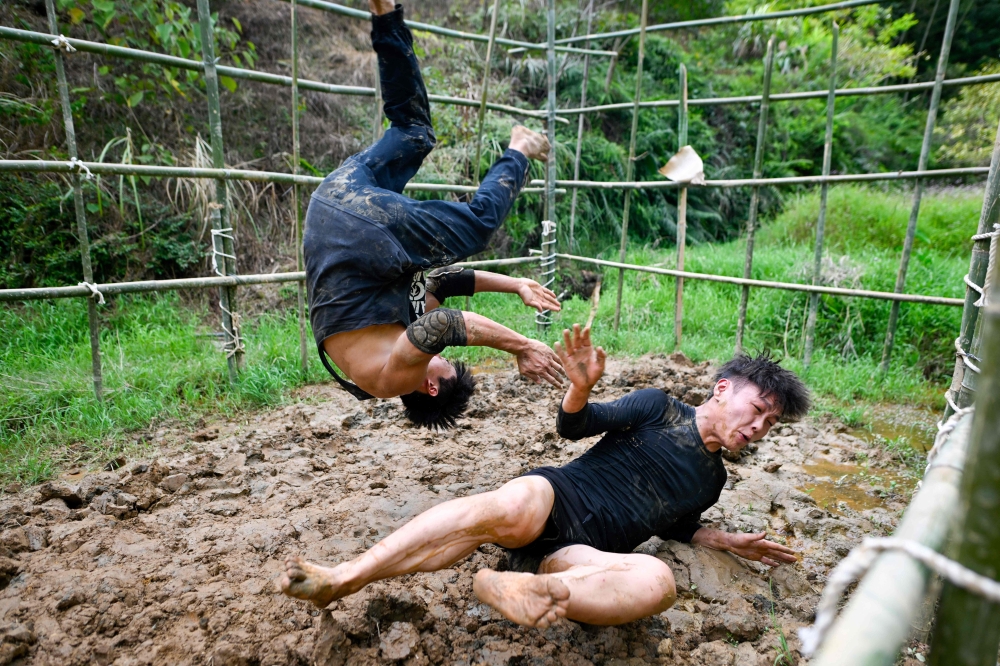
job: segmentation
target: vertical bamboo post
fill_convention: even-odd
[[[208,0],[197,0],[208,106],[213,168],[225,168],[219,92],[211,14]],[[227,185],[224,179],[215,180],[215,204],[210,207],[210,218],[213,229],[213,253],[222,259],[217,264],[224,275],[237,274],[230,215],[227,206]],[[227,361],[230,381],[234,383],[243,364],[243,350],[240,342],[235,287],[221,287],[220,292],[220,306],[226,341]],[[216,252],[218,240],[222,241],[223,253]]]
[[[917,170],[922,172],[927,168],[937,114],[953,36],[955,29],[957,14],[961,0],[951,0],[934,83]],[[894,291],[899,294],[904,291],[908,267],[916,232],[922,194],[922,180],[916,179],[914,186],[914,195]],[[886,333],[880,370],[883,375],[888,371],[899,315],[900,301],[893,301]]]
[[[77,173],[72,176],[73,197],[78,239],[80,247],[83,277],[85,282],[94,284],[85,206],[83,200],[81,175]],[[77,145],[64,63],[64,52],[56,47],[55,58],[58,90],[64,123],[67,151],[71,160],[78,159]],[[103,401],[103,380],[101,363],[99,319],[95,301],[92,297],[87,299],[88,322],[92,364],[92,379],[95,396],[98,401]],[[45,0],[45,4],[50,33],[56,35],[60,35],[57,16],[53,0]]]
[[[648,0],[643,0],[641,11],[638,58],[636,76],[636,87],[634,99],[628,159],[626,166],[626,181],[631,181],[633,177],[638,124],[639,105],[641,98],[643,67],[648,15]],[[632,189],[625,191],[625,196],[619,256],[619,261],[624,263],[626,259],[627,236]],[[619,330],[625,268],[619,268],[614,324],[614,331]]]
[[[473,181],[478,185],[480,181],[480,163],[482,151],[482,142],[486,113],[492,58],[495,39],[499,4],[499,0],[494,0],[492,10],[487,49],[484,66],[483,79],[478,117],[478,124],[475,159],[473,166]]]
[[[1000,511],[1000,375],[1000,303],[993,303],[984,310],[982,319],[984,323],[981,387],[973,423],[968,463],[962,479],[960,513],[956,533],[958,540],[955,557],[959,563],[995,581],[1000,575],[1000,523],[997,519]],[[1000,604],[990,603],[974,593],[945,583],[938,612],[929,664],[933,666],[991,666],[996,663],[1000,638]]]
[[[383,133],[383,103],[378,59],[376,57],[374,64],[375,93],[374,100],[374,111],[372,131],[372,143],[377,142],[381,137]]]
[[[993,225],[1000,222],[1000,123],[998,126],[984,196],[977,236],[993,231]],[[951,406],[951,401],[959,408],[967,407],[972,403],[977,383],[977,378],[974,372],[966,372],[967,365],[962,355],[956,355],[956,363],[951,386],[949,390],[952,399],[946,408],[944,419],[950,417],[954,411]],[[974,336],[979,318],[979,308],[976,304],[980,297],[979,293],[971,287],[967,287],[959,336],[956,344],[961,350],[975,354],[977,350],[972,347]],[[989,237],[974,241],[968,274],[970,282],[980,288],[984,286],[988,264],[990,248]]]
[[[545,174],[545,219],[542,224],[541,254],[542,264],[542,280],[545,286],[553,285],[555,280],[556,204],[555,200],[556,164],[556,139],[555,135],[556,113],[556,85],[557,71],[555,51],[555,0],[547,0],[547,84],[548,88],[546,128],[547,136],[550,145]],[[548,310],[536,314],[536,328],[540,334],[546,332],[551,323]]]
[[[297,0],[291,0],[291,21],[292,85],[291,89],[292,105],[292,137],[293,149],[292,168],[293,174],[298,175],[300,163],[299,104],[298,81]],[[307,329],[305,315],[305,283],[300,281],[297,285],[297,308],[301,367],[303,379],[307,378],[308,368],[308,358]],[[293,184],[293,206],[294,212],[296,264],[299,272],[304,271],[303,240],[303,228],[300,201],[300,189],[298,184]]]
[[[678,121],[678,151],[688,144],[688,91],[686,66],[682,63],[679,68],[680,99]],[[676,269],[680,271],[684,270],[686,240],[686,218],[688,187],[681,187],[678,196],[677,245],[677,262]],[[683,298],[684,281],[682,277],[677,277],[676,284],[674,321],[675,343],[675,351],[680,351],[682,340]]]
[[[753,174],[754,179],[762,178],[763,158],[769,109],[769,97],[773,65],[774,45],[773,36],[768,43],[764,69],[764,79]],[[754,245],[754,238],[759,202],[759,187],[753,186],[747,225],[747,243],[743,277],[748,280],[751,276]],[[735,353],[741,354],[749,294],[749,286],[743,286],[739,308],[735,348]]]
[[[825,134],[822,173],[824,177],[830,174],[832,156],[833,122],[835,107],[836,73],[838,49],[839,26],[833,20],[832,27],[831,64],[830,86],[827,101]],[[820,205],[817,223],[812,284],[819,285],[822,279],[822,262],[828,193],[828,183],[823,181],[820,192]],[[810,294],[809,310],[807,317],[804,352],[804,364],[807,369],[811,362],[819,300],[819,294]]]
[[[582,141],[584,129],[584,113],[579,113],[578,118],[578,127],[574,165],[573,180],[579,180],[582,148]],[[575,238],[575,221],[579,188],[573,188],[571,196],[569,244],[571,254],[576,251]],[[586,107],[590,60],[589,54],[585,54],[581,87],[581,95],[580,108]],[[593,0],[589,0],[587,12],[587,20],[586,35],[591,33],[593,14]],[[590,41],[586,40],[581,48],[590,49]]]

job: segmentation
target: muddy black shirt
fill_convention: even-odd
[[[609,403],[590,403],[580,412],[568,414],[560,409],[556,428],[562,437],[573,440],[606,433],[596,445],[564,467],[547,470],[546,477],[556,481],[553,485],[570,484],[592,517],[586,531],[597,542],[590,544],[602,551],[627,553],[654,535],[688,543],[699,528],[699,515],[718,501],[727,477],[720,452],[709,453],[697,429],[694,408],[674,399],[659,389],[642,389]]]

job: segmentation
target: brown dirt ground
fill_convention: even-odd
[[[507,369],[483,374],[472,416],[449,434],[435,434],[408,426],[395,399],[363,405],[330,384],[307,387],[288,406],[238,421],[221,420],[195,434],[180,427],[155,432],[156,458],[132,461],[116,471],[70,475],[0,500],[0,664],[199,664],[228,665],[339,664],[679,664],[758,666],[774,664],[782,632],[798,662],[796,629],[810,622],[826,574],[863,536],[891,531],[906,498],[885,492],[890,479],[901,479],[889,456],[846,433],[842,424],[818,419],[779,427],[736,461],[727,462],[730,479],[718,505],[705,516],[707,524],[729,530],[765,530],[803,553],[800,564],[773,569],[722,553],[654,538],[638,548],[669,563],[680,589],[677,605],[660,615],[619,627],[591,627],[563,620],[545,631],[517,627],[477,601],[471,591],[472,576],[480,567],[505,565],[502,550],[488,545],[450,569],[380,582],[322,612],[273,591],[282,560],[293,553],[330,564],[355,556],[423,510],[444,500],[489,490],[536,466],[566,463],[597,441],[568,442],[553,433],[560,390],[529,384]],[[611,362],[594,399],[611,400],[637,387],[658,386],[695,405],[708,394],[711,369],[678,356]]]

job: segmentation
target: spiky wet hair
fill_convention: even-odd
[[[724,378],[730,380],[738,391],[746,383],[753,383],[760,391],[761,395],[772,399],[782,408],[781,421],[795,421],[801,419],[809,410],[812,404],[809,391],[799,377],[793,372],[782,367],[771,357],[770,352],[764,351],[752,357],[741,353],[723,365],[718,371],[715,377],[715,383]]]
[[[413,423],[435,430],[442,430],[454,427],[467,408],[475,387],[475,379],[465,364],[461,362],[452,362],[456,372],[455,378],[441,379],[438,395],[434,396],[416,391],[400,396],[405,408],[405,416]]]

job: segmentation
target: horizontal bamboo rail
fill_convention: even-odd
[[[834,94],[839,97],[865,96],[934,89],[935,81],[917,83],[837,89]],[[762,95],[708,98],[692,98],[687,101],[689,106],[710,106],[752,103],[760,103]],[[616,110],[627,110],[633,107],[632,101],[592,106],[562,109],[557,112],[562,115],[575,115]],[[770,94],[770,101],[788,101],[826,98],[829,94],[829,90],[814,90]],[[962,86],[977,85],[1000,82],[1000,74],[990,74],[942,80],[942,86]],[[678,107],[679,99],[667,100],[649,100],[638,103],[640,108]]]
[[[187,70],[203,72],[205,67],[203,62],[158,53],[67,37],[66,41],[78,51],[134,60]],[[291,87],[293,77],[221,65],[216,65],[217,74],[239,79]],[[334,94],[375,97],[375,88],[337,85],[303,79],[298,79],[297,85],[301,89]],[[50,46],[56,35],[17,29],[0,25],[0,38],[21,42]],[[503,104],[487,103],[488,109],[518,116],[537,118],[545,118],[545,113],[537,110],[523,109]],[[480,106],[480,100],[429,93],[428,98],[432,102],[454,105],[476,107]],[[569,123],[565,118],[559,122]]]
[[[766,288],[849,297],[854,297],[960,307],[964,304],[964,299],[933,296],[820,286],[807,284],[776,282],[719,275],[698,273],[624,263],[559,253],[555,256],[561,259],[615,268],[651,273],[696,280],[725,283],[744,286]]]
[[[903,552],[887,552],[879,556],[857,588],[846,607],[820,647],[820,651],[810,662],[815,666],[891,665],[896,661],[900,648],[909,636],[921,610],[929,579],[927,568]],[[920,489],[913,498],[893,536],[916,541],[936,551],[941,550],[959,513],[960,496],[959,487],[969,445],[973,414],[968,414],[962,419],[943,444],[923,478]]]
[[[670,181],[592,181],[556,180],[556,186],[568,189],[576,188],[593,189],[669,189],[692,188],[731,188],[765,186],[780,186],[831,183],[942,178],[949,178],[963,176],[987,176],[989,171],[988,167],[968,167],[961,168],[915,171],[906,171],[863,174],[846,174],[826,176],[803,176],[753,179],[707,180],[702,184]],[[535,186],[545,181],[531,180],[530,185]]]
[[[317,185],[323,181],[322,177],[299,175],[289,173],[252,170],[162,166],[115,163],[31,160],[0,160],[0,172],[69,173],[89,172],[99,175],[125,175],[174,178],[199,178],[306,185]],[[428,183],[408,183],[403,191],[475,193],[479,188],[475,186]],[[522,193],[543,193],[545,188],[529,186],[521,190]],[[557,193],[565,194],[568,190],[558,188]]]
[[[733,23],[742,23],[808,15],[835,11],[860,6],[875,4],[880,0],[848,0],[843,2],[804,8],[767,13],[717,17],[653,25],[646,28],[646,32],[653,32],[721,25]],[[606,39],[636,35],[641,31],[637,28],[609,32],[592,34],[555,40],[557,44],[567,44],[590,40]]]
[[[220,287],[229,287],[294,282],[299,282],[305,280],[305,272],[295,272],[217,277],[202,277],[100,284],[94,285],[98,292],[106,296],[112,295]],[[73,286],[14,289],[0,289],[0,302],[40,300],[81,297],[90,297],[94,294],[89,287],[83,285]],[[514,258],[457,262],[456,266],[472,268],[481,268],[539,262],[537,257],[520,257]]]
[[[426,23],[409,20],[405,20],[406,25],[412,29],[454,38],[485,43],[489,42],[488,35],[467,32],[441,27]],[[297,0],[298,5],[304,6],[358,19],[368,20],[371,15],[368,11],[350,8],[345,6],[322,0]],[[544,50],[547,45],[503,38],[495,38],[495,43],[507,46],[519,47],[525,50]],[[598,50],[563,46],[555,48],[557,51],[592,55],[618,56],[617,51]]]
[[[307,185],[317,185],[324,179],[316,176],[295,175],[290,173],[250,170],[162,166],[114,163],[37,160],[0,160],[0,172],[67,173],[89,172],[100,175],[126,175],[174,178],[204,178]],[[765,186],[780,186],[827,183],[942,178],[965,176],[985,176],[990,171],[986,166],[922,171],[749,179],[709,180],[702,185],[669,181],[590,181],[556,180],[557,193],[564,194],[571,188],[596,189],[629,189],[730,188]],[[426,183],[408,183],[403,191],[474,193],[478,188],[474,186]],[[523,189],[522,193],[543,193],[545,180],[536,179]]]

